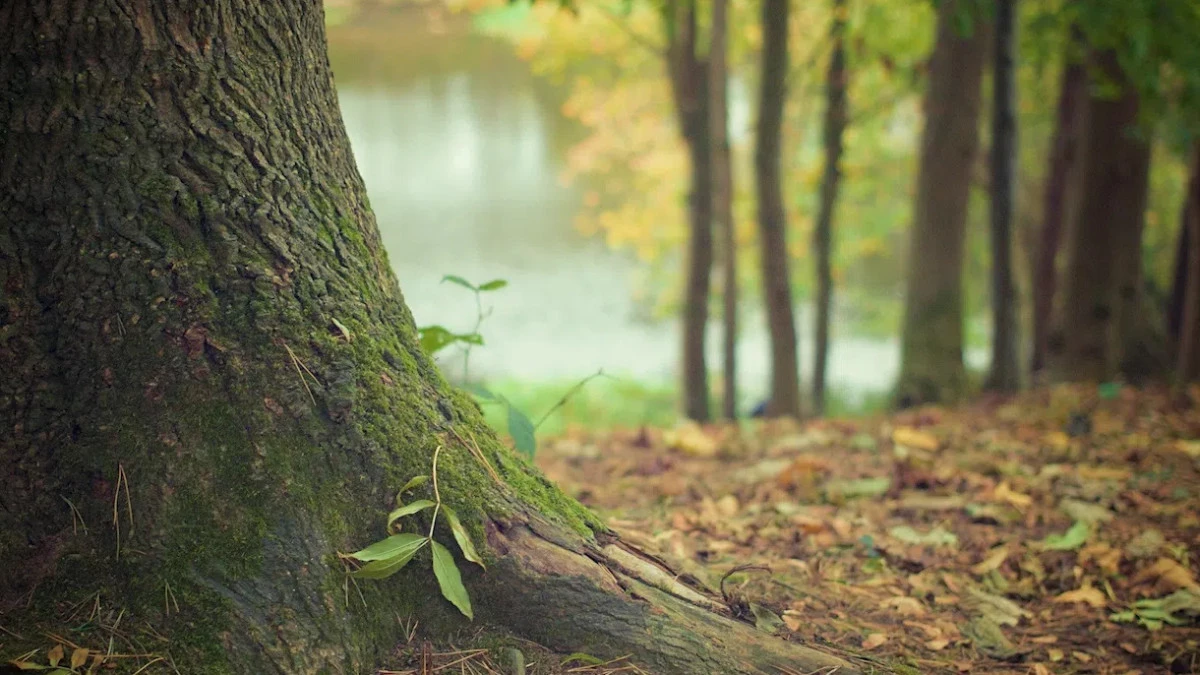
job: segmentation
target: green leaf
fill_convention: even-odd
[[[1120,394],[1120,384],[1116,382],[1107,382],[1099,385],[1098,388],[1098,396],[1103,400],[1113,400]]]
[[[442,280],[442,282],[448,281],[456,284],[473,291],[480,290],[472,284],[461,277],[456,275],[445,275]]]
[[[443,504],[440,512],[444,514],[456,541],[465,558],[470,561],[475,563],[486,569],[486,567],[473,545],[468,533],[453,509],[447,505]]]
[[[424,537],[420,537],[419,545],[410,550],[406,550],[400,555],[386,559],[376,560],[369,562],[361,568],[350,573],[352,577],[368,579],[384,579],[401,570],[430,539]]]
[[[427,475],[418,475],[410,479],[399,491],[397,498],[399,502],[399,495],[421,486],[427,482],[429,478]]]
[[[481,385],[470,384],[465,388],[471,393],[477,397],[490,402],[499,402],[503,400],[501,396],[492,392]]]
[[[387,527],[391,527],[394,522],[405,516],[420,512],[422,510],[435,506],[435,502],[425,499],[421,499],[408,504],[399,506],[389,514],[387,522]]]
[[[1060,535],[1052,534],[1046,537],[1042,543],[1044,550],[1058,550],[1062,551],[1079,549],[1087,540],[1092,532],[1086,522],[1076,521],[1066,533]]]
[[[478,287],[478,291],[490,291],[502,289],[509,283],[503,279],[496,279],[483,284]]]
[[[510,436],[514,439],[517,449],[524,454],[531,458],[535,455],[536,448],[535,429],[533,424],[526,415],[514,406],[508,405],[508,429]]]
[[[460,573],[450,551],[438,542],[431,540],[434,572],[443,596],[453,604],[469,619],[473,619],[473,612],[468,594],[462,582]]]
[[[403,533],[390,536],[348,556],[364,562],[389,559],[398,556],[409,555],[409,557],[422,547],[429,538],[411,533]]]
[[[589,654],[581,652],[575,652],[561,660],[560,665],[564,666],[571,662],[577,662],[584,665],[601,665],[605,662],[599,658]]]
[[[419,328],[419,336],[422,349],[428,354],[432,355],[456,341],[456,336],[450,331],[439,325],[433,325]]]

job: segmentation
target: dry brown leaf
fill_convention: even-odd
[[[47,655],[48,661],[51,666],[57,666],[62,660],[65,654],[65,650],[61,644],[57,644],[50,649]]]
[[[936,437],[926,432],[919,431],[910,427],[899,427],[892,433],[892,440],[894,444],[931,452],[935,451],[939,448],[940,443]]]
[[[794,632],[799,631],[802,626],[806,623],[806,619],[800,612],[788,609],[784,611],[782,615],[783,620],[788,629]]]
[[[1043,664],[1037,663],[1033,665],[1033,675],[1051,675],[1051,671]]]
[[[882,633],[871,633],[865,637],[862,643],[862,648],[868,650],[877,648],[887,642],[888,638]]]
[[[1065,592],[1055,597],[1053,601],[1057,603],[1077,603],[1086,604],[1096,608],[1103,608],[1107,603],[1106,599],[1102,591],[1092,586],[1085,586],[1075,590]]]
[[[89,649],[81,647],[74,650],[71,655],[70,666],[73,670],[78,669],[86,663],[89,653]]]
[[[882,601],[880,604],[882,608],[891,610],[902,616],[924,616],[927,612],[925,607],[918,599],[906,596],[895,596]]]

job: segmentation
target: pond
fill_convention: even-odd
[[[580,134],[559,112],[563,92],[532,74],[507,43],[473,33],[461,18],[443,15],[432,5],[379,10],[329,28],[330,51],[344,120],[393,267],[418,325],[440,324],[457,331],[470,331],[476,320],[475,300],[467,290],[440,281],[450,273],[478,283],[495,278],[507,279],[508,287],[487,296],[483,307],[490,312],[481,329],[487,344],[470,355],[470,378],[557,381],[580,378],[598,370],[650,384],[675,381],[681,339],[678,321],[649,322],[635,305],[632,282],[638,262],[576,232],[571,224],[582,205],[581,190],[560,183],[568,149]],[[898,372],[898,340],[853,337],[835,320],[829,372],[830,388],[850,400],[889,388]],[[739,351],[739,382],[748,402],[767,388],[769,367],[768,343],[761,311],[756,307],[744,315]],[[805,374],[811,372],[811,312],[800,306],[798,321]],[[715,324],[710,335],[710,369],[719,373],[719,333]],[[453,378],[462,373],[457,358],[442,365]]]

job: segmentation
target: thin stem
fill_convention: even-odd
[[[436,519],[440,508],[440,495],[438,487],[437,474],[437,460],[442,446],[439,444],[436,448],[433,458],[431,474],[435,499],[435,505],[429,531],[428,538],[432,540],[436,523]]]
[[[593,379],[600,377],[605,375],[602,369],[578,382],[566,392],[560,398],[539,420],[534,426],[535,431],[556,411],[565,405],[572,395]]]

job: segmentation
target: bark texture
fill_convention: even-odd
[[[755,156],[757,201],[758,201],[763,289],[771,348],[771,378],[770,393],[765,412],[766,416],[800,416],[799,362],[787,244],[787,225],[782,190],[781,163],[782,123],[787,91],[789,0],[763,0],[761,12],[763,39],[759,110]]]
[[[475,403],[447,384],[418,345],[414,324],[391,272],[341,123],[327,59],[320,3],[224,0],[166,3],[67,4],[47,1],[0,5],[0,129],[0,370],[0,611],[4,615],[6,651],[44,645],[21,643],[87,623],[92,632],[69,633],[90,648],[162,657],[143,672],[286,674],[373,672],[399,638],[398,617],[413,617],[432,635],[461,634],[467,623],[438,593],[425,557],[383,582],[361,582],[351,591],[337,554],[378,540],[396,491],[411,476],[428,473],[437,446],[441,500],[455,507],[489,566],[463,573],[475,605],[476,626],[541,641],[554,649],[615,657],[628,653],[660,673],[769,673],[779,663],[801,670],[850,666],[836,659],[759,635],[715,604],[710,594],[628,547],[489,432]]]
[[[1079,203],[1069,233],[1063,307],[1047,346],[1052,378],[1067,381],[1100,381],[1112,378],[1120,371],[1126,345],[1122,343],[1130,325],[1140,317],[1140,241],[1148,192],[1150,144],[1137,135],[1138,97],[1127,85],[1117,98],[1103,97],[1095,90],[1086,98],[1085,129],[1081,146]],[[1112,53],[1092,54],[1093,64],[1107,79],[1123,85],[1125,80]]]
[[[978,128],[981,105],[981,83],[988,42],[985,28],[976,19],[973,33],[964,36],[957,31],[954,13],[963,10],[956,1],[939,3],[937,36],[929,67],[929,82],[924,105],[925,117],[910,246],[901,353],[901,372],[896,391],[896,402],[903,405],[956,400],[962,394],[966,384],[963,358],[962,272],[968,202],[973,165],[979,150]]]
[[[817,416],[824,414],[833,289],[832,266],[833,242],[833,223],[841,177],[840,162],[843,152],[843,138],[848,119],[847,91],[848,85],[845,39],[847,16],[846,0],[832,0],[833,17],[830,30],[832,46],[826,77],[826,106],[824,124],[824,141],[825,162],[821,186],[819,209],[814,234],[814,248],[816,259],[817,286],[812,409]]]
[[[1017,34],[1015,0],[996,0],[993,77],[990,230],[992,253],[992,361],[986,385],[989,390],[1005,393],[1015,392],[1019,388],[1020,374],[1018,358],[1017,303],[1013,272],[1013,223],[1016,206],[1017,139],[1015,65]]]
[[[1065,60],[1056,112],[1056,119],[1043,200],[1043,221],[1035,264],[1033,284],[1033,338],[1031,371],[1037,373],[1045,369],[1047,348],[1057,288],[1059,250],[1065,223],[1070,222],[1068,213],[1071,200],[1071,189],[1075,182],[1072,178],[1077,172],[1077,158],[1080,135],[1082,104],[1086,91],[1086,72],[1083,63],[1073,59],[1069,50]]]
[[[727,28],[728,0],[713,0],[712,21],[709,57],[711,131],[713,179],[712,201],[715,228],[721,239],[722,314],[723,336],[722,347],[723,379],[722,414],[725,419],[734,420],[737,416],[737,385],[738,275],[736,231],[733,216],[733,180],[731,152],[728,129],[727,73]]]
[[[686,417],[700,422],[711,418],[705,345],[713,261],[712,200],[713,173],[710,135],[708,65],[700,56],[697,38],[697,12],[695,0],[668,0],[666,7],[668,31],[668,67],[678,119],[690,159],[689,236],[686,258],[686,274],[683,310],[682,381],[683,411]]]

